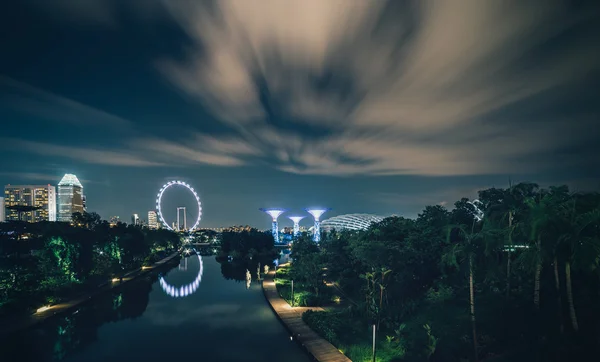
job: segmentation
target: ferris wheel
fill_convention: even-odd
[[[189,190],[193,195],[196,201],[198,210],[197,218],[195,222],[192,227],[187,230],[193,230],[197,227],[201,220],[202,213],[202,209],[201,202],[199,196],[193,188],[188,184],[182,181],[170,181],[161,187],[157,196],[156,201],[156,208],[158,217],[161,223],[169,230],[173,230],[173,228],[165,221],[161,207],[161,202],[164,194],[166,190],[172,187],[183,187]],[[179,215],[179,209],[178,211],[178,217]]]

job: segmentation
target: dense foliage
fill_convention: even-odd
[[[294,251],[293,256],[295,261],[293,267],[283,266],[277,269],[276,274],[275,281],[279,295],[292,305],[304,307],[307,306],[326,306],[332,304],[334,296],[331,289],[325,286],[323,277],[324,273],[323,268],[324,256],[320,253],[317,245],[313,242],[310,234],[304,233],[294,240]],[[294,282],[294,289],[292,295],[292,279]]]
[[[480,190],[478,200],[460,199],[451,212],[441,206],[429,206],[414,220],[397,217],[388,218],[362,232],[333,232],[326,236],[319,247],[294,244],[292,254],[294,260],[292,273],[304,283],[316,289],[325,288],[324,280],[337,282],[349,300],[348,308],[304,314],[309,324],[356,361],[370,360],[370,326],[376,324],[378,332],[378,360],[437,361],[479,360],[494,361],[527,361],[582,360],[598,353],[600,337],[600,195],[593,193],[570,193],[566,186],[541,189],[536,184],[524,183],[503,189]]]
[[[279,252],[274,245],[274,239],[271,232],[265,232],[254,229],[239,232],[235,231],[226,231],[221,234],[221,249],[218,253],[216,259],[221,265],[222,273],[227,279],[245,280],[246,269],[256,276],[260,265],[261,273],[263,265],[271,265],[273,261],[279,256]]]
[[[176,233],[164,229],[154,230],[121,224],[112,227],[95,213],[74,214],[73,224],[58,222],[28,223],[22,222],[0,223],[0,314],[8,314],[30,311],[44,304],[57,302],[74,294],[94,287],[114,277],[118,277],[131,270],[156,262],[181,245],[180,238]]]
[[[79,305],[75,313],[63,313],[47,320],[39,328],[21,330],[4,338],[0,343],[3,361],[61,361],[79,353],[84,349],[98,342],[100,327],[108,323],[137,318],[141,316],[147,308],[152,285],[159,277],[155,274],[150,274],[133,282],[125,288],[114,289],[95,298],[94,303],[86,303]]]

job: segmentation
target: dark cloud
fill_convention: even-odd
[[[51,160],[65,170],[78,167],[93,178],[115,181],[101,191],[119,199],[119,208],[144,202],[116,191],[135,185],[136,192],[152,196],[165,175],[203,179],[213,203],[233,211],[220,214],[223,220],[241,218],[262,205],[325,203],[349,212],[408,213],[414,216],[424,204],[451,203],[461,196],[473,196],[477,188],[508,185],[508,174],[515,179],[554,183],[567,182],[575,187],[597,188],[599,142],[597,90],[600,86],[600,53],[591,46],[600,40],[599,7],[592,2],[518,2],[462,0],[452,1],[228,1],[95,0],[39,2],[29,0],[15,4],[0,29],[8,30],[33,21],[39,26],[20,29],[22,36],[9,38],[7,56],[0,63],[0,106],[7,122],[0,146],[8,155],[3,164],[5,178],[22,179],[47,173],[35,169]],[[361,199],[360,207],[350,203]]]

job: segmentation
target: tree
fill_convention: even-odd
[[[62,237],[58,236],[49,238],[46,243],[41,264],[43,272],[46,274],[51,274],[55,273],[59,278],[63,278],[65,281],[72,282],[78,281],[76,266],[79,256],[79,246]]]
[[[551,215],[552,209],[555,205],[553,203],[552,195],[544,190],[542,190],[533,198],[527,199],[525,203],[528,209],[526,221],[529,244],[528,252],[523,253],[521,259],[525,260],[529,259],[529,264],[533,266],[534,272],[534,283],[533,302],[536,310],[540,309],[540,278],[543,265],[543,259],[542,240],[550,237],[549,227],[552,219]]]
[[[597,269],[600,261],[600,236],[598,232],[598,225],[600,222],[600,206],[597,201],[590,204],[585,204],[587,194],[574,194],[568,201],[563,203],[559,210],[559,218],[557,222],[559,225],[558,244],[564,261],[565,267],[566,292],[570,319],[573,330],[577,332],[579,329],[579,325],[573,296],[572,277],[572,267],[581,270],[593,270]]]
[[[473,344],[474,361],[478,361],[478,350],[475,305],[475,292],[474,288],[475,268],[475,259],[481,248],[481,242],[483,235],[480,231],[476,231],[476,227],[478,223],[475,217],[475,207],[469,203],[468,199],[464,198],[455,203],[455,209],[452,211],[451,218],[456,223],[448,227],[448,240],[451,244],[448,250],[443,257],[443,262],[447,265],[453,266],[458,268],[460,264],[466,261],[468,267],[470,319],[471,320]]]
[[[515,185],[510,184],[507,190],[493,188],[485,190],[479,192],[480,201],[483,203],[487,222],[495,223],[499,228],[504,230],[504,234],[506,237],[506,296],[510,297],[511,285],[512,255],[514,248],[513,238],[515,230],[523,220],[526,200],[534,196],[539,187],[536,183],[520,183]]]
[[[72,221],[73,225],[77,227],[81,227],[85,228],[89,230],[94,230],[103,223],[101,216],[94,212],[90,213],[84,212],[82,213],[76,212],[72,214]]]

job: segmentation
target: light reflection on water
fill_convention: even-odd
[[[290,342],[288,333],[277,319],[266,302],[259,283],[253,283],[246,289],[245,281],[228,280],[221,275],[221,266],[211,257],[199,258],[194,255],[188,258],[187,270],[181,270],[176,266],[164,275],[164,280],[173,286],[184,286],[197,279],[202,261],[201,281],[195,291],[184,298],[174,298],[164,291],[157,276],[126,284],[120,289],[79,308],[78,313],[64,315],[48,321],[38,328],[12,337],[0,343],[0,361],[103,361],[159,361],[182,360],[207,361],[306,361],[310,360],[295,342]]]
[[[191,294],[195,293],[200,285],[202,279],[203,269],[203,264],[202,257],[198,254],[194,256],[196,256],[198,260],[198,272],[194,281],[188,284],[178,287],[173,286],[168,283],[163,276],[159,276],[159,283],[164,292],[168,294],[169,296],[177,298],[180,297],[186,297]],[[187,257],[182,260],[185,267],[182,268],[181,262],[178,269],[179,270],[187,271],[188,259]]]

